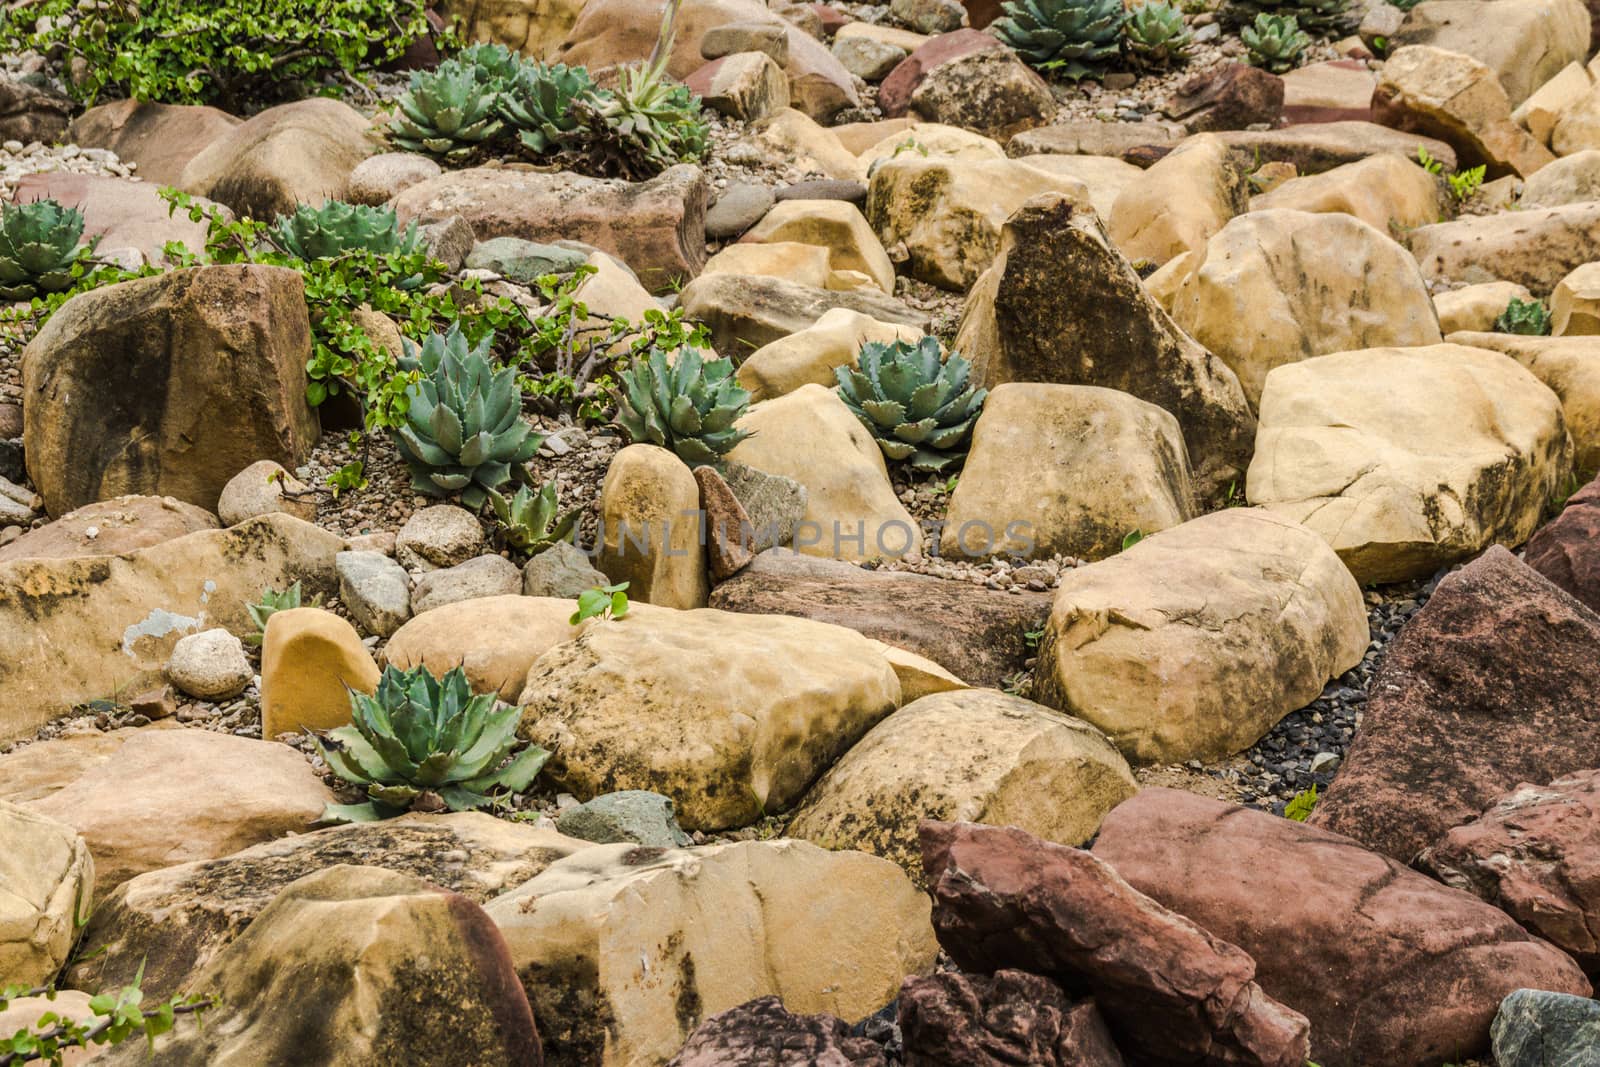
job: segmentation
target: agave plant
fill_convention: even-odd
[[[496,490],[490,490],[488,494],[494,514],[500,525],[505,542],[510,546],[531,556],[539,554],[570,534],[582,510],[575,507],[558,518],[559,502],[555,481],[547,482],[536,494],[525,484],[509,499]]]
[[[1122,28],[1124,54],[1132,65],[1146,70],[1164,70],[1187,61],[1187,54],[1193,38],[1180,10],[1163,0],[1150,0],[1131,11]]]
[[[398,147],[439,157],[452,162],[460,162],[504,130],[504,126],[497,114],[499,91],[480,78],[476,68],[457,59],[444,61],[433,71],[413,71],[408,89],[397,99],[398,112],[390,122],[390,139]]]
[[[1242,28],[1253,25],[1260,14],[1292,16],[1301,28],[1323,37],[1337,37],[1354,32],[1360,20],[1361,6],[1349,0],[1229,0],[1222,10],[1223,20],[1234,27]]]
[[[1282,74],[1295,67],[1304,51],[1311,43],[1309,37],[1299,29],[1296,18],[1291,15],[1258,14],[1253,24],[1240,30],[1240,38],[1247,48],[1249,63],[1277,74]]]
[[[1545,336],[1551,333],[1551,316],[1543,303],[1537,299],[1527,301],[1512,299],[1502,314],[1498,316],[1493,326],[1494,332],[1533,336]]]
[[[582,119],[575,107],[577,101],[594,101],[598,92],[586,68],[534,63],[524,65],[502,94],[500,102],[501,115],[508,125],[519,133],[522,144],[535,155],[542,155],[562,146],[580,130]]]
[[[750,393],[736,384],[733,362],[723,359],[704,360],[696,348],[682,348],[670,365],[664,352],[653,348],[646,360],[620,372],[617,420],[634,443],[649,443],[670,449],[692,467],[713,464],[751,434],[733,426],[748,408]]]
[[[351,805],[328,804],[321,818],[325,822],[364,822],[396,816],[410,809],[466,811],[482,808],[502,800],[490,791],[500,790],[506,797],[528,789],[549,756],[542,748],[531,746],[513,756],[522,708],[498,704],[493,694],[474,695],[460,666],[436,680],[424,666],[403,672],[390,665],[382,674],[374,696],[351,690],[352,725],[332,730],[316,741],[325,761],[340,779],[366,789],[369,801]]]
[[[335,258],[351,250],[364,250],[384,255],[392,253],[412,254],[422,248],[422,239],[416,221],[401,231],[394,209],[354,205],[329,199],[320,208],[302,204],[290,215],[279,215],[271,231],[285,251],[304,261]]]
[[[505,90],[518,75],[523,66],[522,56],[502,43],[477,43],[464,49],[455,57],[457,61],[473,69],[479,81],[498,92]]]
[[[85,218],[78,209],[64,207],[55,200],[47,198],[19,205],[0,205],[0,297],[13,301],[30,299],[42,292],[59,292],[72,287],[72,267],[93,252],[96,241],[82,242]]]
[[[1030,65],[1061,74],[1075,81],[1098,73],[1098,68],[1115,56],[1119,48],[1121,27],[1125,16],[1122,0],[1009,0],[1001,5],[1006,14],[991,25],[1001,41],[1018,53]]]
[[[887,458],[898,460],[909,459],[912,469],[937,472],[950,469],[965,460],[967,440],[988,392],[970,385],[970,364],[957,353],[942,361],[938,339],[926,336],[918,344],[869,342],[859,352],[859,367],[837,367],[838,393],[847,406],[873,434]]]
[[[246,605],[246,611],[256,630],[242,639],[247,644],[260,645],[264,637],[265,630],[270,617],[280,611],[300,608],[304,602],[301,582],[297,581],[281,593],[269,587],[264,590],[259,602]],[[311,603],[313,607],[320,604],[320,597],[314,597]]]
[[[437,498],[459,492],[462,503],[474,511],[482,506],[489,492],[505,484],[512,477],[512,465],[525,463],[533,457],[543,440],[521,417],[521,392],[514,367],[495,370],[489,356],[492,334],[471,348],[456,324],[446,335],[431,334],[419,348],[406,339],[400,369],[422,375],[408,390],[409,405],[405,422],[396,432],[397,445],[412,474],[412,489]]]

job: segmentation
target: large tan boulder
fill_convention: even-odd
[[[881,322],[867,315],[843,307],[829,310],[811,326],[759,348],[740,363],[736,376],[740,385],[751,392],[752,404],[793,392],[805,385],[815,384],[831,388],[836,384],[835,367],[856,366],[861,346],[871,342],[888,344],[898,340],[915,343],[923,333],[910,326]]]
[[[1600,199],[1600,148],[1591,148],[1566,155],[1543,168],[1524,184],[1518,203],[1522,209],[1548,208]]]
[[[780,201],[740,239],[747,243],[792,242],[823,247],[829,251],[828,265],[833,270],[851,270],[866,273],[883,292],[893,294],[895,277],[893,265],[866,219],[855,205],[843,200],[801,200]]]
[[[339,536],[280,513],[255,519],[230,529],[201,531],[121,556],[0,562],[0,740],[26,736],[76,703],[116,693],[136,693],[160,683],[172,648],[182,636],[221,626],[241,637],[255,631],[246,609],[267,588],[284,589],[299,579],[308,594],[333,590],[335,557],[345,544]]]
[[[1463,283],[1506,281],[1521,284],[1538,296],[1549,294],[1560,280],[1578,266],[1600,259],[1600,202],[1588,201],[1559,206],[1464,218],[1417,229],[1407,235],[1406,242],[1429,282],[1446,280]]]
[[[649,444],[633,444],[614,455],[602,485],[599,504],[602,542],[594,565],[615,583],[628,582],[629,599],[679,609],[703,607],[709,594],[709,582],[700,538],[699,489],[690,468],[671,451]]]
[[[214,512],[223,487],[235,474],[259,459],[274,459],[291,468],[305,462],[319,434],[317,418],[305,401],[305,365],[311,354],[310,324],[300,273],[286,268],[252,265],[195,267],[99,288],[73,297],[36,334],[23,353],[24,438],[29,474],[52,516],[116,495],[167,495]]]
[[[351,723],[350,691],[373,694],[379,682],[379,669],[354,627],[344,618],[319,608],[304,607],[275,612],[268,620],[262,643],[261,676],[261,709],[262,737],[271,740],[282,734],[329,730]]]
[[[687,319],[703,322],[709,330],[714,351],[736,358],[815,324],[828,310],[843,307],[885,322],[905,324],[925,331],[930,321],[928,315],[872,286],[847,290],[824,289],[787,279],[758,275],[717,274],[701,276],[684,287],[677,298]]]
[[[696,849],[648,850],[625,844],[597,846],[560,861],[528,883],[485,906],[502,932],[534,1010],[551,1067],[613,1067],[663,1063],[672,1057],[701,1020],[763,995],[778,995],[791,1012],[824,1012],[856,1022],[893,1000],[904,978],[931,970],[937,952],[926,899],[894,863],[857,852],[829,852],[798,840],[716,844]]]
[[[1243,169],[1218,135],[1206,133],[1189,138],[1125,187],[1116,199],[1105,225],[1117,248],[1132,262],[1147,261],[1159,266],[1183,252],[1200,250],[1231,218],[1247,209],[1248,187]]]
[[[1555,127],[1564,113],[1588,95],[1593,84],[1590,76],[1581,62],[1572,62],[1538,88],[1513,110],[1512,118],[1525,129],[1541,144],[1550,147]]]
[[[529,666],[551,647],[575,637],[580,631],[568,622],[574,611],[574,601],[557,598],[508,595],[457,602],[420,614],[399,628],[384,647],[384,663],[403,670],[424,666],[437,677],[461,666],[474,692],[493,692],[512,703],[522,691]]]
[[[1559,282],[1551,294],[1550,307],[1552,335],[1558,337],[1600,334],[1600,263],[1590,263],[1576,269]]]
[[[1512,282],[1486,282],[1434,294],[1433,301],[1439,320],[1441,333],[1447,336],[1460,331],[1490,331],[1513,300],[1529,301],[1532,295],[1526,287]]]
[[[919,886],[925,883],[917,825],[921,819],[986,823],[1017,827],[1043,839],[1078,847],[1093,836],[1107,812],[1138,790],[1124,758],[1097,729],[1078,719],[990,688],[939,693],[909,703],[877,725],[808,793],[786,832],[829,849],[858,849],[888,858],[901,866]]]
[[[87,768],[65,787],[27,805],[34,811],[67,825],[82,836],[95,860],[95,894],[101,898],[117,885],[144,872],[188,862],[215,859],[267,840],[307,830],[333,796],[303,755],[289,746],[200,729],[139,732],[122,744],[113,760]]]
[[[529,668],[520,734],[555,753],[545,773],[582,799],[621,789],[648,789],[672,797],[684,828],[717,829],[744,826],[795,803],[814,779],[900,702],[899,682],[889,663],[867,638],[843,627],[785,616],[752,616],[704,609],[679,612],[648,610],[587,628],[576,640],[554,647]]]
[[[154,183],[113,176],[55,172],[26,175],[13,186],[12,199],[21,204],[47,198],[80,210],[84,216],[84,239],[99,237],[98,252],[103,256],[133,248],[149,264],[162,264],[165,244],[178,241],[197,254],[205,248],[207,223],[192,221],[185,212],[172,212]]]
[[[1411,45],[1398,49],[1385,60],[1373,103],[1382,121],[1397,128],[1438,137],[1456,148],[1462,169],[1479,164],[1485,165],[1491,178],[1511,174],[1526,178],[1554,159],[1550,151],[1511,119],[1513,103],[1491,68],[1470,56],[1427,45]]]
[[[1117,390],[1086,386],[1009,382],[993,389],[973,431],[970,453],[949,503],[939,554],[944,558],[985,557],[998,554],[1035,559],[1061,555],[1097,560],[1116,553],[1132,532],[1150,533],[1183,523],[1197,514],[1184,443],[1177,419],[1164,409]]]
[[[1412,160],[1384,153],[1318,174],[1290,179],[1269,192],[1250,198],[1251,213],[1279,209],[1318,213],[1340,213],[1358,218],[1386,236],[1438,221],[1441,215],[1440,184],[1436,178]]]
[[[831,273],[829,248],[792,241],[779,241],[769,243],[751,244],[737,243],[728,246],[708,258],[701,274],[759,275],[778,278],[817,288],[826,288]],[[844,204],[855,211],[854,205]]]
[[[686,83],[692,92],[700,97],[703,106],[739,122],[754,122],[789,107],[790,101],[787,79],[781,65],[768,55],[759,51],[747,51],[727,55],[712,61],[689,76]]]
[[[0,987],[15,985],[34,987],[52,983],[68,956],[93,907],[94,862],[84,842],[71,827],[20,805],[0,800],[0,837],[7,845],[0,853]]]
[[[203,509],[170,497],[124,496],[80,507],[53,521],[33,529],[0,548],[0,562],[21,559],[52,559],[125,554],[192,533],[220,527],[216,517]]]
[[[1452,344],[1353,351],[1281,366],[1270,373],[1262,396],[1257,447],[1246,484],[1247,500],[1307,526],[1326,539],[1361,582],[1383,582],[1423,576],[1494,544],[1519,545],[1535,530],[1551,496],[1568,483],[1573,448],[1557,397],[1531,373],[1501,354]]]
[[[188,162],[176,184],[185,191],[222,203],[242,214],[269,222],[276,214],[290,214],[301,203],[320,204],[323,200],[343,196],[351,170],[378,147],[368,118],[348,105],[333,99],[315,97],[266,109],[214,139]]]
[[[460,32],[467,41],[499,43],[535,60],[546,60],[562,42],[583,10],[585,0],[446,0],[439,7],[445,16],[460,20]]]
[[[137,733],[186,728],[169,717],[140,727],[123,727],[103,732],[70,733],[52,739],[33,742],[0,757],[0,800],[21,804],[47,796],[75,780],[89,767],[111,761],[126,740]]]
[[[781,110],[757,125],[752,140],[777,158],[791,158],[796,166],[806,171],[817,171],[832,179],[858,181],[865,177],[864,166],[852,151],[846,148],[832,128],[824,127],[806,114],[791,107]]]
[[[1452,343],[1501,352],[1522,364],[1559,398],[1566,425],[1574,445],[1573,470],[1581,476],[1586,472],[1600,471],[1600,337],[1588,336],[1564,337],[1539,337],[1487,332],[1463,332],[1451,335],[1446,339]]]
[[[214,107],[174,105],[124,99],[92,107],[73,120],[67,132],[67,142],[83,147],[113,150],[121,161],[136,165],[138,176],[155,187],[179,185],[185,166],[211,143],[227,134],[244,121]]]
[[[1410,45],[1425,45],[1469,56],[1491,68],[1514,108],[1571,63],[1582,63],[1588,58],[1590,42],[1590,14],[1582,0],[1495,0],[1499,6],[1487,11],[1477,6],[1480,0],[1425,0],[1408,11],[1400,29],[1389,37],[1391,50]]]
[[[1557,155],[1565,157],[1589,150],[1600,149],[1600,92],[1592,85],[1588,91],[1569,103],[1558,116],[1550,137],[1550,145]]]
[[[1285,210],[1253,211],[1232,221],[1210,240],[1172,300],[1173,320],[1232,368],[1252,406],[1259,406],[1264,380],[1274,367],[1324,354],[1363,348],[1436,344],[1442,339],[1429,291],[1410,253],[1382,232],[1352,216]]]
[[[1088,155],[1038,154],[1022,157],[1030,166],[1081,181],[1088,191],[1090,203],[1102,220],[1109,219],[1116,200],[1127,187],[1143,176],[1144,169],[1116,157]]]
[[[731,461],[798,481],[807,491],[806,509],[795,535],[793,547],[804,554],[852,560],[904,555],[922,551],[922,531],[895,494],[880,447],[869,432],[829,387],[812,384],[752,407],[737,425],[753,433],[728,454]]]
[[[833,128],[842,144],[857,155],[867,173],[882,160],[910,155],[922,158],[933,157],[972,160],[1006,159],[1006,152],[999,142],[974,131],[940,123],[918,121],[913,118],[900,118]],[[876,139],[868,139],[871,133],[877,133]]]
[[[1318,533],[1266,511],[1234,508],[1216,512],[1142,540],[1118,556],[1064,573],[1040,648],[1035,688],[1036,699],[1097,725],[1132,762],[1163,763],[1222,758],[1250,747],[1285,715],[1315,700],[1328,680],[1359,664],[1368,642],[1366,610],[1357,583]]]

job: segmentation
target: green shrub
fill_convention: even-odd
[[[893,460],[907,460],[914,470],[943,472],[965,461],[969,436],[988,393],[970,384],[970,364],[957,353],[942,361],[939,340],[926,336],[918,344],[869,342],[861,347],[858,367],[841,366],[835,370],[838,395],[875,438],[885,456]]]
[[[569,619],[569,624],[575,626],[588,619],[598,617],[604,620],[619,619],[625,616],[629,609],[629,602],[625,591],[630,584],[625,582],[602,587],[594,587],[579,594],[577,598],[577,609]]]
[[[134,1035],[142,1035],[154,1046],[154,1038],[173,1029],[181,1016],[193,1015],[197,1026],[204,1012],[218,1005],[215,997],[189,994],[176,995],[154,1006],[146,1006],[141,988],[144,970],[142,961],[131,983],[121,989],[103,992],[90,998],[87,1018],[71,1019],[56,1011],[45,1010],[38,1019],[10,1034],[0,1034],[0,1066],[13,1067],[30,1062],[61,1067],[66,1050],[116,1046]],[[40,996],[53,1001],[57,993],[54,987],[0,986],[0,1013],[5,1012],[11,1001]]]
[[[1088,76],[1098,76],[1119,50],[1122,25],[1126,14],[1121,0],[1008,0],[1001,5],[1006,14],[993,23],[991,28],[997,37],[1031,65],[1076,81]]]
[[[1551,331],[1550,315],[1544,304],[1537,299],[1525,301],[1514,298],[1494,323],[1493,330],[1500,333],[1533,336],[1548,336]]]

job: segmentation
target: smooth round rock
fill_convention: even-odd
[[[230,699],[241,694],[253,678],[253,670],[239,639],[226,630],[218,628],[189,635],[176,642],[166,670],[172,683],[190,696],[213,701]]]

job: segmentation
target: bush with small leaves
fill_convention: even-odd
[[[89,1018],[73,1020],[56,1011],[45,1010],[40,1017],[11,1034],[0,1034],[0,1067],[16,1067],[31,1063],[60,1067],[68,1050],[117,1045],[134,1035],[143,1035],[154,1049],[154,1038],[172,1030],[181,1016],[192,1015],[199,1025],[203,1012],[217,1006],[215,997],[192,994],[176,995],[156,1005],[146,1007],[140,987],[145,967],[142,962],[130,984],[118,990],[99,993],[89,1000]],[[5,1012],[12,1001],[28,998],[56,999],[55,987],[0,986],[0,1012]]]

